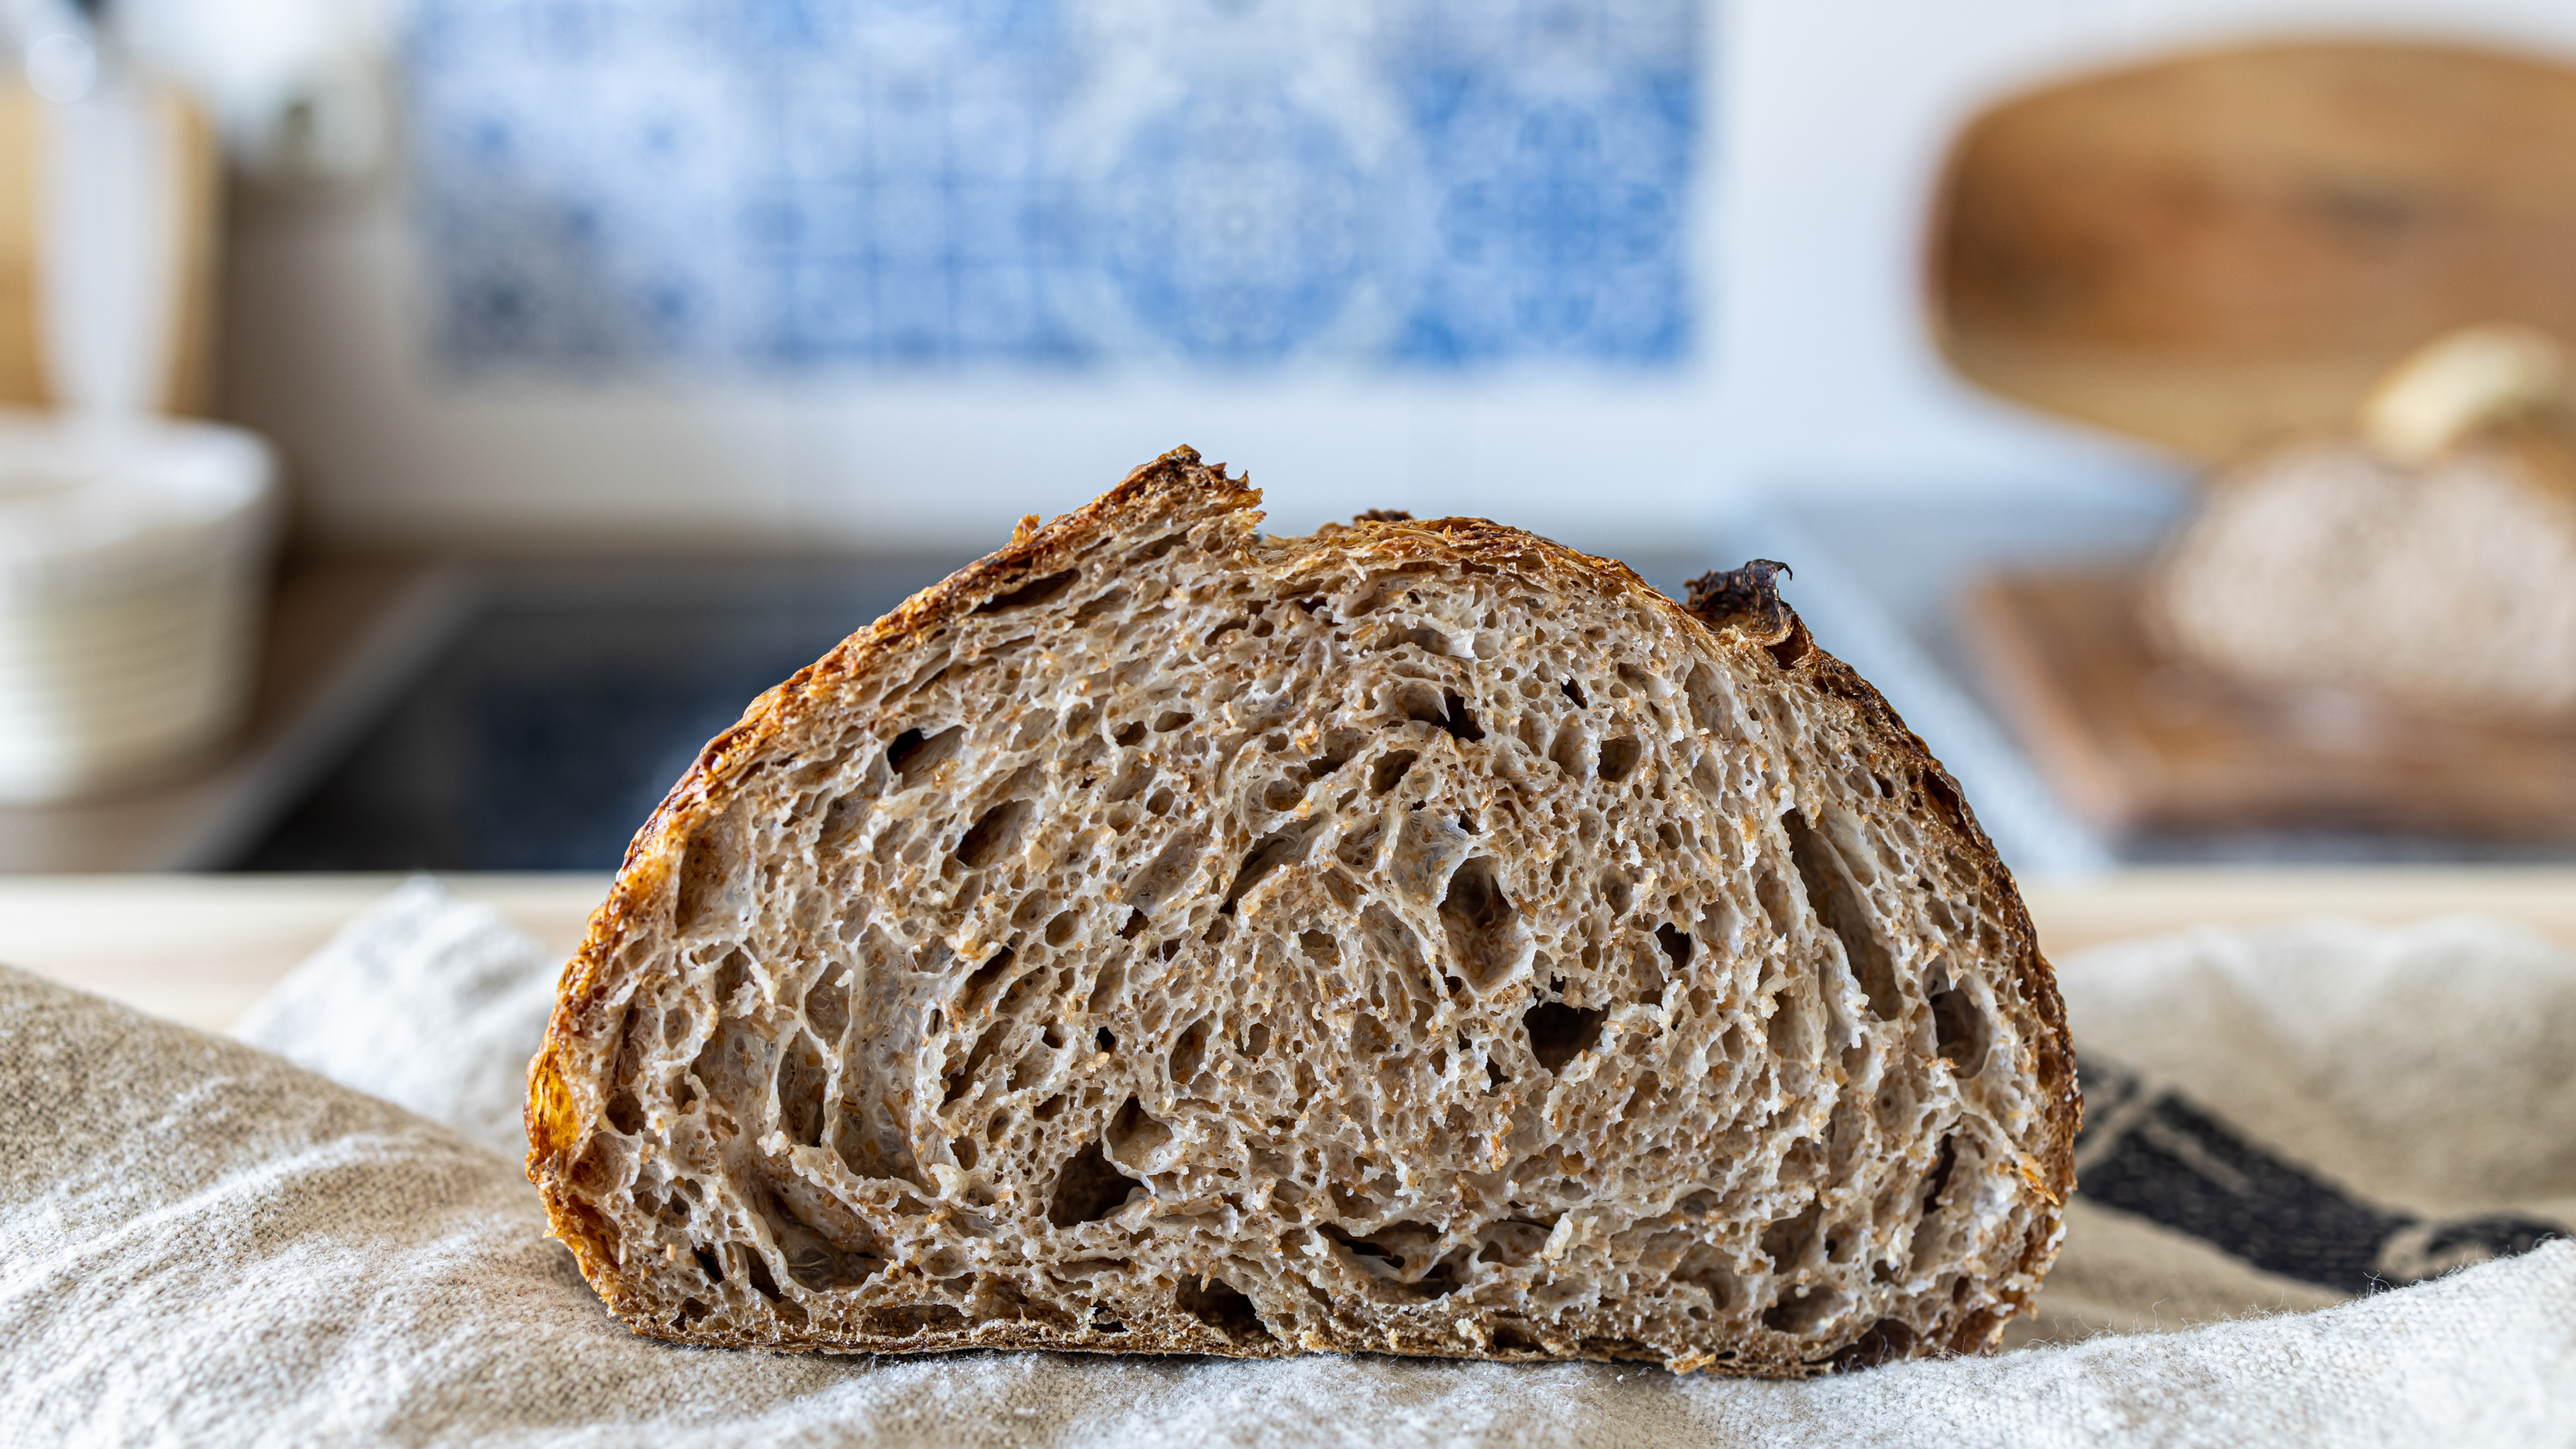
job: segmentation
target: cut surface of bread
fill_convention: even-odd
[[[1868,686],[1814,645],[1759,564],[1705,580],[1686,609],[1619,566],[1483,520],[1381,517],[1300,537],[1261,536],[1256,493],[1184,448],[916,598],[762,698],[706,751],[644,828],[564,979],[548,1039],[531,1067],[530,1172],[588,1280],[636,1332],[688,1343],[861,1352],[1013,1347],[1270,1356],[1325,1349],[1510,1359],[1595,1358],[1770,1376],[1992,1346],[2055,1253],[2079,1107],[2060,1005],[2016,890],[1946,775]]]

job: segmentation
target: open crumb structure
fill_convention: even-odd
[[[2017,893],[1946,776],[1867,685],[1815,646],[1754,564],[1673,603],[1621,567],[1482,520],[1375,518],[1297,538],[1259,535],[1256,493],[1182,449],[914,600],[766,696],[709,748],[644,830],[573,964],[531,1082],[531,1172],[590,1281],[637,1332],[696,1343],[874,1352],[1004,1346],[1265,1356],[1330,1349],[1515,1359],[1585,1357],[1769,1375],[1990,1346],[2054,1254],[2078,1105],[2060,1007]]]

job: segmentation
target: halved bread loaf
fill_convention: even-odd
[[[2262,455],[2217,480],[2205,504],[2164,550],[2148,577],[2141,603],[2148,634],[2172,654],[2255,686],[2352,691],[2438,717],[2470,717],[2545,729],[2576,722],[2576,476],[2549,469],[2546,454],[2486,438],[2420,462],[2398,462],[2358,443],[2312,442]]]
[[[1502,1358],[1591,1357],[1761,1375],[1992,1346],[2055,1252],[2079,1106],[2058,998],[2015,888],[1941,769],[1867,685],[1813,645],[1760,564],[1706,581],[1687,610],[1616,564],[1479,520],[1382,520],[1263,538],[1253,492],[1184,448],[925,593],[757,701],[700,759],[642,831],[564,980],[548,1040],[531,1068],[530,1171],[589,1281],[637,1332],[691,1343],[874,1352],[1002,1346],[1267,1356],[1330,1349]]]

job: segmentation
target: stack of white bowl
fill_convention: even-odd
[[[275,464],[268,447],[247,431],[208,424],[146,419],[86,426],[31,414],[0,414],[0,800],[19,803],[55,800],[151,781],[185,767],[239,726],[250,699],[267,559],[277,522]]]

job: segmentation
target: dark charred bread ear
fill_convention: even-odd
[[[1777,578],[1794,575],[1788,564],[1756,558],[1733,570],[1712,571],[1688,582],[1687,609],[1715,629],[1734,628],[1751,642],[1763,646],[1782,667],[1792,667],[1814,650],[1811,634],[1778,592]]]
[[[1354,516],[1353,523],[1376,522],[1403,522],[1412,521],[1413,516],[1409,511],[1398,509],[1369,509]]]

